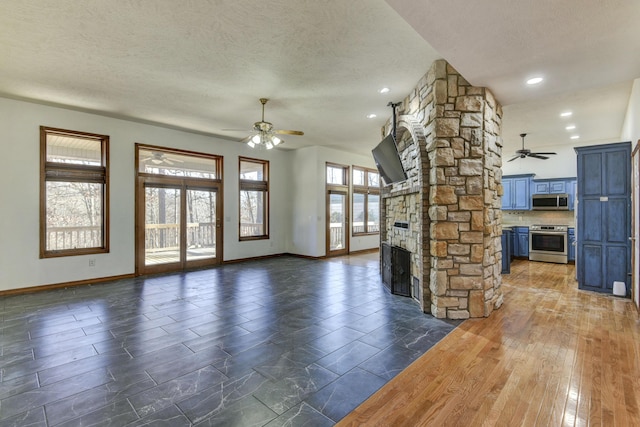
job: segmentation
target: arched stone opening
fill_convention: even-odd
[[[408,174],[408,181],[401,186],[384,187],[382,191],[382,201],[381,224],[385,224],[381,231],[381,240],[395,246],[399,246],[410,251],[412,260],[411,264],[412,296],[420,305],[424,312],[430,313],[431,308],[430,273],[430,252],[424,248],[429,246],[429,218],[428,211],[429,189],[429,161],[426,148],[427,142],[424,133],[424,129],[416,117],[409,115],[403,115],[398,118],[396,126],[396,135],[397,147]],[[397,221],[408,222],[408,229],[398,228],[393,225]]]

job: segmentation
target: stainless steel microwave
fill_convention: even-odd
[[[565,193],[560,194],[536,194],[532,195],[532,210],[569,210],[569,195]]]

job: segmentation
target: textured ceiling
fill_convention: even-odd
[[[489,87],[504,108],[503,135],[505,157],[520,147],[520,133],[528,133],[527,145],[531,147],[564,144],[588,144],[619,141],[633,80],[640,77],[640,30],[640,1],[618,0],[493,0],[479,1],[457,0],[387,0],[403,17],[473,85]],[[527,86],[524,81],[533,76],[544,76],[544,82],[537,86]],[[568,110],[575,112],[570,120],[560,119],[559,113]],[[575,124],[576,130],[570,133],[565,130],[566,124]],[[572,133],[581,136],[577,142],[569,139]]]
[[[304,130],[305,136],[287,136],[284,148],[324,145],[366,154],[380,139],[380,127],[391,114],[387,102],[404,99],[435,59],[446,58],[473,84],[490,88],[505,107],[504,135],[505,151],[518,148],[520,132],[530,132],[532,144],[550,145],[566,140],[566,130],[554,128],[556,109],[573,108],[584,113],[577,120],[583,142],[618,139],[632,80],[640,76],[640,36],[635,23],[640,22],[640,2],[617,0],[510,1],[350,0],[270,0],[152,1],[99,0],[80,2],[74,0],[25,0],[0,2],[0,95],[38,101],[221,136],[235,143],[249,133],[222,131],[230,128],[249,129],[261,115],[260,97],[270,98],[264,117],[278,128]],[[528,76],[540,73],[547,79],[539,88],[526,88],[522,83]],[[376,92],[385,85],[392,91],[383,95]],[[368,113],[377,113],[377,119],[366,119]]]

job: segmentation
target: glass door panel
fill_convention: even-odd
[[[348,253],[348,224],[347,195],[344,193],[330,192],[328,196],[328,249],[331,255],[337,255],[341,253]]]
[[[192,261],[211,258],[216,258],[216,224],[217,192],[209,190],[198,190],[188,189],[186,193],[187,236],[186,249],[186,261]]]
[[[145,192],[145,266],[180,262],[181,240],[180,222],[181,218],[181,189],[146,186]]]

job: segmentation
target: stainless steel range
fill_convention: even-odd
[[[533,225],[529,227],[529,260],[566,264],[568,259],[568,226],[560,225]]]

